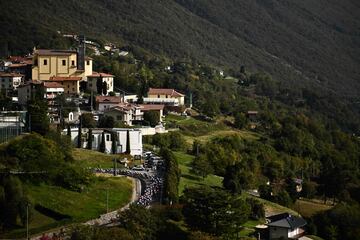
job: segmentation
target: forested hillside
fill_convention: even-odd
[[[275,78],[291,86],[308,85],[333,90],[341,94],[355,95],[359,92],[360,66],[360,4],[354,0],[334,1],[322,0],[316,1],[276,0],[225,0],[221,1],[211,0],[170,0],[166,1],[126,0],[103,0],[65,1],[41,0],[26,1],[15,0],[0,2],[0,23],[2,35],[0,42],[0,55],[27,53],[34,47],[66,47],[68,43],[55,32],[83,33],[90,37],[111,41],[124,45],[133,45],[141,47],[153,53],[170,57],[179,60],[195,60],[237,70],[243,65],[252,70],[268,72]]]

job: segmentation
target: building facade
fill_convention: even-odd
[[[93,91],[95,93],[100,94],[104,94],[101,92],[99,93],[97,87],[98,81],[101,81],[101,83],[105,82],[107,87],[107,93],[115,91],[114,90],[113,82],[114,80],[114,76],[110,74],[104,73],[93,72],[92,74],[87,76],[87,88],[89,91]]]
[[[0,72],[0,89],[14,90],[18,88],[21,84],[23,80],[24,75],[16,73],[10,73]]]
[[[128,139],[129,139],[130,155],[135,156],[141,156],[143,151],[142,136],[142,132],[138,129],[116,128],[111,129],[92,129],[92,144],[91,149],[99,151],[102,140],[102,135],[104,132],[105,142],[105,153],[112,153],[112,138],[111,136],[114,132],[116,135],[116,153],[125,153],[127,149],[126,148]],[[89,130],[87,129],[82,129],[82,148],[89,148],[88,146]],[[71,139],[74,144],[77,144],[78,138],[78,128],[71,128]],[[67,129],[63,130],[63,135],[67,134]]]
[[[62,85],[64,89],[64,93],[68,95],[76,95],[80,94],[80,83],[82,79],[81,77],[50,77],[49,82],[54,82],[58,83]]]
[[[185,103],[185,95],[178,92],[173,89],[166,89],[150,88],[147,95],[149,95],[145,98],[144,99],[144,103],[161,104],[173,106],[183,106]]]
[[[52,77],[79,77],[83,80],[86,80],[86,76],[92,74],[92,59],[84,56],[84,54],[79,54],[79,52],[72,50],[57,50],[39,49],[34,51],[33,57],[32,78],[33,80],[37,80],[48,81]]]
[[[107,110],[113,107],[118,106],[121,102],[122,104],[122,98],[119,96],[97,96],[96,99],[96,110],[100,111],[102,112]]]

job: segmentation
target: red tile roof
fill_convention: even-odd
[[[86,76],[89,77],[113,77],[115,76],[110,74],[104,73],[93,72],[92,75]]]
[[[96,102],[101,103],[120,103],[121,101],[121,97],[115,96],[96,96]]]
[[[139,105],[141,106],[141,110],[144,111],[150,111],[163,110],[165,106],[166,105],[156,104],[142,104],[144,105]]]
[[[18,88],[21,88],[29,85],[32,84],[40,85],[44,83],[43,82],[38,80],[32,80],[25,82],[25,83],[20,85]]]
[[[12,62],[16,62],[18,63],[23,62],[27,60],[27,58],[22,56],[10,56],[6,59]]]
[[[126,112],[132,110],[133,106],[129,105],[117,105],[119,106],[115,106],[110,108],[104,111],[107,112],[115,111],[122,112]]]
[[[172,97],[183,97],[184,95],[178,92],[173,89],[166,89],[154,88],[150,88],[148,92],[148,95],[170,95]]]
[[[63,85],[59,84],[61,83],[55,82],[44,82],[44,87],[47,88],[63,88]]]
[[[12,73],[0,72],[0,77],[23,77],[24,75],[16,73]]]
[[[25,67],[28,65],[25,63],[17,63],[9,65],[9,68],[16,68],[21,67]]]
[[[46,56],[70,56],[71,54],[75,54],[78,53],[74,50],[61,50],[45,49],[37,49],[36,51],[35,49],[35,54]]]
[[[49,80],[52,81],[80,81],[83,79],[80,77],[57,77],[53,76],[52,78],[51,76]]]

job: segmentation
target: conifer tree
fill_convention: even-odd
[[[78,133],[77,146],[79,148],[81,148],[82,142],[82,137],[81,139],[82,135],[82,119],[80,116],[80,120],[78,129]]]
[[[126,149],[125,153],[128,154],[132,153],[131,152],[130,145],[130,133],[128,129],[127,132],[127,136],[126,145]]]
[[[105,153],[106,149],[105,136],[105,132],[102,133],[102,134],[100,146],[100,151],[104,153]]]
[[[88,134],[88,143],[87,148],[90,150],[92,150],[92,139],[93,141],[92,134],[92,130],[90,127]]]

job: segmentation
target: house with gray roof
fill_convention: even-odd
[[[283,214],[279,214],[267,217],[268,222],[267,224],[269,231],[269,238],[270,240],[275,239],[298,239],[300,238],[305,234],[304,227],[306,225],[306,221],[302,218],[297,216],[294,216],[288,213],[281,213]]]

